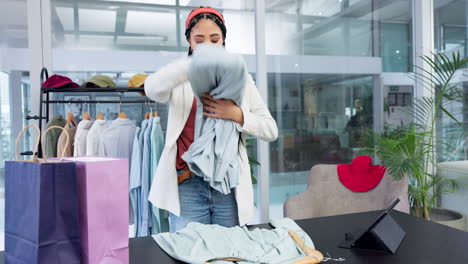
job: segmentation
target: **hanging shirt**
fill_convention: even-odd
[[[76,127],[65,126],[58,140],[57,147],[57,153],[58,157],[62,157],[62,153],[63,153],[63,157],[72,157],[74,150],[74,140],[76,131]],[[68,145],[66,144],[67,142],[67,133],[68,135]]]
[[[134,147],[134,151],[138,151],[136,158],[131,157],[135,164],[132,164],[132,168],[135,167],[135,171],[131,172],[131,176],[130,183],[132,201],[135,201],[135,206],[134,211],[136,214],[134,217],[135,221],[134,225],[135,229],[135,236],[137,237],[141,236],[142,230],[141,231],[143,219],[142,215],[143,209],[143,204],[141,192],[142,177],[142,173],[143,169],[142,166],[144,135],[148,125],[148,120],[144,119],[141,124],[141,128],[135,136],[138,138],[138,145],[136,150]]]
[[[151,229],[150,231],[152,221],[151,216],[150,203],[148,200],[150,184],[149,182],[150,178],[151,154],[151,133],[153,122],[153,118],[149,118],[147,124],[147,126],[143,134],[143,142],[142,149],[143,147],[142,158],[141,183],[141,191],[142,213],[141,211],[142,219],[142,223],[140,231],[139,236],[147,236],[151,234]]]
[[[102,134],[108,126],[108,124],[106,120],[95,120],[91,128],[88,133],[87,137],[86,146],[86,155],[91,156],[98,156],[99,152],[100,139]]]
[[[131,202],[133,211],[133,215],[134,233],[130,235],[135,238],[139,231],[140,226],[139,219],[141,214],[139,209],[141,194],[141,179],[140,181],[141,173],[141,157],[142,151],[139,139],[140,129],[141,128],[137,127],[135,133],[133,144],[132,157],[130,165],[131,169],[130,170],[130,176],[129,187]]]
[[[93,125],[93,121],[91,120],[83,120],[78,124],[77,129],[75,135],[75,144],[73,156],[75,157],[82,156],[86,155],[87,139],[88,134],[90,130]]]
[[[292,220],[288,218],[272,219],[269,223],[276,228],[271,230],[257,228],[250,231],[246,226],[242,227],[237,226],[229,228],[218,225],[206,225],[194,222],[189,223],[186,228],[174,233],[163,233],[152,236],[158,245],[170,256],[185,263],[204,263],[210,260],[221,258],[238,258],[246,261],[238,263],[265,263],[278,264],[291,263],[306,256],[289,234],[288,231],[294,231],[305,244],[308,248],[315,249],[314,244],[308,234],[304,231]]]
[[[116,120],[112,121],[111,125],[103,131],[102,136],[100,140],[98,155],[119,158],[124,158],[130,161],[133,149],[133,142],[136,129],[135,125],[132,120],[121,118],[117,118]]]
[[[164,148],[164,137],[160,121],[160,117],[153,117],[153,124],[151,134],[151,156],[150,173],[150,177],[149,181],[151,186],[153,181],[156,176],[155,174],[162,152]],[[152,217],[151,234],[156,234],[160,232],[165,232],[169,231],[168,214],[164,210],[160,210],[152,205],[151,207]]]
[[[182,159],[182,155],[187,151],[194,140],[195,119],[197,108],[197,102],[194,97],[191,110],[189,116],[185,125],[182,132],[177,140],[177,146],[176,169],[181,170],[187,166],[186,162]]]
[[[45,153],[46,157],[57,157],[57,146],[58,140],[62,132],[62,130],[58,129],[51,129],[46,135]],[[62,115],[56,115],[46,124],[46,129],[52,126],[57,126],[64,127],[66,123],[66,120],[64,119]]]

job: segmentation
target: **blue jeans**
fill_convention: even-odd
[[[170,230],[172,233],[184,228],[189,222],[196,222],[204,224],[216,224],[227,227],[232,227],[238,225],[238,215],[237,204],[234,189],[231,190],[230,194],[225,195],[218,191],[210,187],[209,183],[205,182],[203,178],[195,175],[179,184],[179,193],[181,216],[177,216],[171,213],[169,214]]]

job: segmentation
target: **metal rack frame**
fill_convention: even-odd
[[[26,116],[26,120],[39,120],[39,128],[42,132],[42,121],[48,122],[50,114],[49,109],[50,104],[57,104],[55,103],[63,104],[72,103],[95,104],[127,104],[131,103],[133,104],[138,103],[145,104],[154,103],[154,101],[146,97],[142,100],[84,100],[80,101],[62,100],[50,100],[50,93],[81,93],[85,92],[94,93],[117,92],[122,94],[130,92],[144,92],[144,88],[117,87],[111,88],[94,88],[80,87],[76,88],[68,87],[55,88],[43,87],[43,82],[49,78],[48,70],[44,67],[42,68],[40,77],[41,81],[41,88],[39,108],[39,116]],[[20,154],[22,155],[33,155],[32,151],[27,151]],[[39,145],[38,153],[38,157],[42,157],[41,147]],[[44,111],[44,105],[45,107],[45,114]]]

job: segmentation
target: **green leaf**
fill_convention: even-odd
[[[459,125],[463,125],[462,123],[457,120],[459,119],[457,119],[450,113],[444,108],[446,107],[440,106],[440,109],[453,120],[459,124]]]
[[[260,166],[260,163],[256,160],[253,158],[249,157],[248,160],[249,158],[249,162],[252,167],[252,165],[256,165]]]

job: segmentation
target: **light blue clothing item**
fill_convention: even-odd
[[[147,236],[151,234],[151,230],[150,229],[152,220],[151,219],[151,210],[150,203],[148,200],[150,184],[149,181],[150,177],[151,155],[151,135],[153,122],[152,118],[148,119],[146,128],[143,134],[143,142],[142,146],[143,150],[142,155],[141,178],[141,195],[142,209],[141,213],[142,221],[141,230],[140,228],[139,236]]]
[[[130,166],[131,167],[130,174],[129,188],[131,201],[133,210],[134,220],[133,219],[134,227],[134,233],[130,236],[135,237],[140,227],[139,222],[140,212],[139,208],[141,195],[141,161],[142,150],[139,139],[140,129],[138,126],[135,133],[133,145],[132,158]]]
[[[162,152],[164,148],[164,137],[160,121],[160,117],[153,117],[153,124],[151,134],[151,156],[150,173],[149,186],[151,186],[155,175],[156,169],[158,165]],[[168,214],[165,210],[159,210],[159,209],[151,205],[151,213],[152,221],[151,230],[151,234],[156,234],[160,232],[165,232],[169,231]]]
[[[203,116],[203,105],[199,99],[202,94],[208,93],[215,99],[225,98],[233,100],[237,105],[241,105],[241,100],[243,96],[248,73],[242,56],[226,52],[224,48],[211,45],[200,45],[193,56],[189,69],[189,79],[198,103],[195,124],[195,140],[182,157],[187,163],[191,171],[203,178],[215,189],[225,194],[229,193],[231,189],[238,186],[240,170],[238,150],[240,134],[234,121]]]
[[[198,223],[190,223],[187,227],[176,233],[161,233],[152,237],[163,250],[172,257],[181,261],[194,264],[202,264],[209,260],[229,257],[242,259],[247,261],[237,263],[276,264],[280,264],[291,263],[306,256],[289,234],[288,231],[295,231],[307,247],[314,249],[314,245],[310,237],[292,220],[288,218],[272,219],[269,223],[276,228],[271,230],[257,228],[251,231],[246,227],[236,227],[228,228],[217,225],[206,225]]]
[[[137,201],[138,201],[136,210],[138,214],[135,218],[136,221],[135,226],[135,237],[139,237],[142,233],[143,218],[142,211],[143,213],[143,208],[142,193],[141,195],[142,190],[142,186],[143,168],[142,169],[143,161],[144,135],[148,124],[148,122],[146,119],[142,121],[140,130],[139,131],[138,136],[140,151],[140,159],[135,161],[139,163],[139,174],[135,175],[135,179],[132,186],[134,192],[138,197]]]
[[[117,118],[116,120],[112,121],[111,125],[103,131],[101,139],[99,143],[99,156],[103,156],[119,158],[127,159],[129,162],[131,159],[133,148],[133,144],[136,127],[134,123],[130,119]]]
[[[181,215],[177,216],[171,213],[169,214],[170,230],[171,232],[175,232],[184,228],[191,222],[196,222],[204,224],[216,224],[227,227],[232,227],[239,224],[236,198],[235,196],[235,192],[233,191],[225,195],[210,187],[209,183],[203,180],[203,178],[194,175],[178,185],[181,210]],[[177,172],[180,174],[185,171],[182,170]]]

